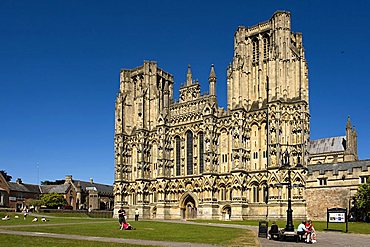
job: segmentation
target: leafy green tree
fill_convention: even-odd
[[[35,207],[39,207],[43,205],[43,201],[41,200],[33,199],[31,200],[26,204],[34,206]]]
[[[41,181],[41,185],[60,185],[65,183],[65,180],[57,180],[53,181],[45,180],[46,181]]]
[[[354,198],[355,200],[355,206],[357,209],[357,210],[361,211],[366,215],[370,213],[370,182],[368,179],[368,182],[359,186],[359,188]]]
[[[63,195],[61,194],[55,193],[51,193],[49,194],[45,194],[41,195],[40,200],[41,198],[42,204],[43,205],[44,205],[50,208],[55,208],[63,206],[67,204],[67,203]]]
[[[12,176],[8,175],[6,171],[4,170],[0,170],[0,172],[3,176],[7,182],[10,182],[12,178]]]

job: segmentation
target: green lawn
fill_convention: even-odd
[[[237,245],[255,245],[255,234],[251,231],[243,229],[224,228],[218,227],[165,222],[145,221],[131,222],[136,229],[131,231],[123,231],[119,230],[119,226],[117,220],[111,219],[61,218],[52,218],[47,222],[31,222],[33,217],[29,217],[25,222],[23,218],[14,219],[14,216],[8,221],[4,221],[0,222],[0,227],[6,228],[7,225],[12,226],[11,230],[22,231],[44,232],[66,234],[119,238],[123,237],[127,239],[138,239],[164,241],[177,242],[208,243],[206,244]],[[52,226],[54,223],[63,225]],[[18,225],[19,227],[14,228],[13,225]]]
[[[77,217],[73,218],[67,217],[61,217],[51,218],[47,217],[47,222],[41,222],[41,217],[38,217],[39,221],[37,222],[32,222],[33,218],[35,217],[31,215],[27,216],[26,220],[24,220],[23,215],[19,214],[12,213],[8,213],[9,217],[10,215],[10,220],[4,221],[0,220],[0,228],[1,226],[14,225],[34,225],[41,224],[45,225],[46,224],[63,223],[67,222],[69,223],[73,222],[76,223],[80,222],[84,222],[103,221],[110,221],[112,222],[116,220],[110,219],[98,219],[82,217]],[[2,218],[6,215],[4,213],[0,213],[0,217]],[[19,216],[16,219],[15,216]]]
[[[0,236],[0,240],[1,246],[14,247],[63,247],[67,246],[80,247],[145,247],[142,245],[133,245],[122,243],[111,243],[99,242],[79,240],[59,239],[53,238],[39,237],[21,236],[2,234]]]
[[[349,222],[348,225],[348,233],[370,234],[370,225],[369,223],[357,222]],[[224,224],[236,224],[245,225],[258,226],[259,222],[259,221],[255,220],[235,221],[221,221],[211,220],[213,221],[205,220],[195,220],[195,222],[221,223]],[[329,223],[329,231],[341,231],[345,232],[345,224],[343,223]],[[327,225],[326,226],[326,221],[314,221],[313,224],[316,230],[319,231],[326,231]],[[284,228],[286,225],[286,221],[282,220],[278,220],[280,221],[275,221],[279,227],[280,228]],[[294,226],[296,229],[301,222],[302,221],[294,221]],[[272,223],[272,221],[269,221],[269,227]]]

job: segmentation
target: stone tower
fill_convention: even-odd
[[[234,54],[232,66],[228,67],[228,109],[235,111],[242,109],[249,113],[251,121],[251,137],[255,143],[251,143],[251,152],[254,157],[258,156],[258,151],[266,152],[267,146],[264,142],[269,142],[269,164],[267,164],[267,155],[263,166],[275,166],[279,164],[281,150],[288,148],[293,155],[291,164],[306,164],[306,147],[309,137],[309,124],[310,120],[308,96],[308,70],[302,42],[302,33],[292,33],[290,13],[280,11],[275,13],[269,21],[250,27],[239,27],[235,33],[234,42]],[[268,136],[264,133],[268,128]],[[254,136],[257,131],[258,135]]]

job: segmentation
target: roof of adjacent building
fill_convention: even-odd
[[[319,171],[320,174],[325,174],[325,171],[333,171],[333,174],[338,174],[338,171],[348,171],[348,173],[352,173],[354,168],[360,168],[362,172],[363,171],[367,171],[370,166],[370,160],[362,160],[358,161],[355,161],[338,163],[330,164],[321,164],[309,165],[307,166],[308,170],[308,173],[311,174],[315,171]]]
[[[51,193],[66,194],[68,190],[71,185],[70,183],[66,183],[57,185],[43,185],[25,184],[20,179],[15,182],[8,182],[9,190],[14,191],[32,193],[40,194]],[[99,194],[111,196],[113,195],[113,185],[107,185],[93,182],[92,180],[90,181],[72,180],[74,186],[82,188],[81,190],[86,192],[89,190],[96,190]]]
[[[15,191],[23,192],[36,193],[40,193],[39,185],[28,184],[12,182],[8,182],[8,183],[10,190]]]
[[[87,191],[89,187],[92,188],[94,188],[95,187],[98,192],[99,193],[107,195],[113,195],[113,186],[111,185],[99,184],[99,183],[83,181],[79,180],[74,180],[73,178],[73,183],[76,185],[80,185],[82,190],[85,191]]]
[[[345,151],[346,140],[346,136],[337,136],[335,137],[323,138],[315,140],[312,140],[309,142],[308,151],[310,155],[326,153],[338,152],[342,152]]]
[[[42,185],[41,188],[41,193],[52,193],[65,194],[70,186],[69,184],[63,184],[59,185]]]

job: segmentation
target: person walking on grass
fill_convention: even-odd
[[[139,217],[139,211],[137,207],[135,210],[135,221],[138,221]]]

